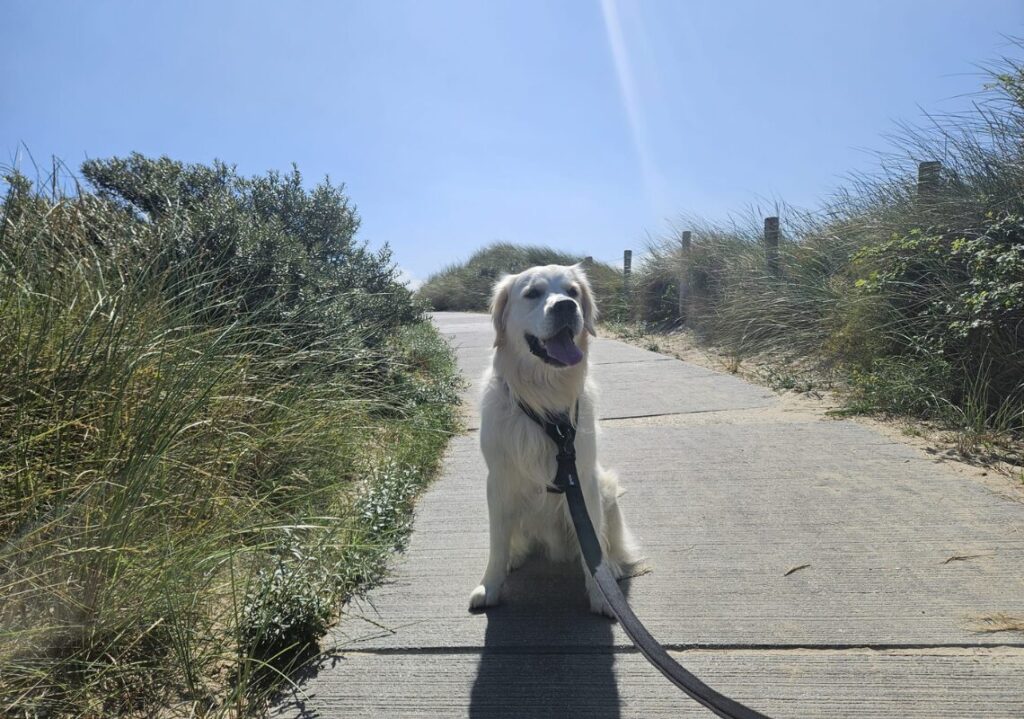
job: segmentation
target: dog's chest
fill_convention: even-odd
[[[507,414],[501,413],[490,426],[486,426],[481,436],[485,456],[490,471],[502,475],[514,475],[507,477],[530,493],[543,493],[554,478],[557,466],[556,458],[557,448],[541,427],[519,410]],[[577,469],[581,476],[586,477],[592,472],[595,460],[595,446],[592,426],[581,425],[578,430],[575,445]]]

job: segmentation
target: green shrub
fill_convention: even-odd
[[[272,683],[279,675],[286,675],[300,663],[317,653],[319,639],[327,632],[334,609],[334,594],[312,567],[320,568],[314,557],[307,556],[300,543],[283,550],[276,567],[263,567],[258,570],[244,598],[239,626],[239,672],[252,687]]]
[[[914,376],[919,387],[951,406],[962,407],[979,399],[970,395],[979,378],[992,405],[983,410],[997,414],[1006,402],[1024,407],[1024,218],[1017,215],[992,216],[969,234],[961,230],[943,232],[916,230],[867,248],[856,255],[855,262],[865,276],[857,281],[858,288],[884,310],[875,327],[890,356],[911,358],[917,366],[933,367],[939,362],[944,370]],[[876,382],[875,370],[861,368],[860,384]]]
[[[126,159],[92,160],[83,164],[83,175],[96,186],[98,196],[147,224],[147,230],[161,234],[158,257],[151,258],[156,273],[186,269],[186,279],[208,274],[216,280],[197,285],[191,299],[227,316],[235,312],[263,312],[264,322],[273,322],[303,346],[315,342],[325,327],[350,327],[370,345],[419,314],[408,290],[397,282],[387,247],[376,254],[354,240],[360,220],[340,187],[324,182],[307,192],[297,169],[286,175],[273,172],[261,177],[241,178],[227,165],[188,165],[165,158],[155,160],[135,154]],[[93,238],[93,244],[110,243],[108,238]]]

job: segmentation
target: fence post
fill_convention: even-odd
[[[691,236],[691,231],[686,230],[681,233],[681,252],[679,266],[679,274],[678,281],[679,285],[678,300],[678,312],[681,323],[685,324],[689,318],[689,309],[688,305],[689,297],[689,283]]]
[[[632,318],[631,275],[632,251],[627,249],[623,255],[623,293],[626,310],[626,316]]]
[[[942,163],[939,161],[924,161],[919,163],[918,169],[917,190],[917,195],[919,202],[934,200],[938,194],[941,186],[941,179]]]
[[[764,218],[764,235],[766,264],[769,271],[772,275],[779,275],[779,218],[775,216]]]

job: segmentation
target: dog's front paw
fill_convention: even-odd
[[[496,606],[499,602],[499,587],[495,586],[491,587],[481,584],[473,590],[470,597],[469,604],[470,611],[482,609],[491,606]]]

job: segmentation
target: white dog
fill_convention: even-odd
[[[470,609],[495,605],[509,571],[518,568],[532,548],[544,548],[555,561],[581,556],[564,495],[546,492],[556,473],[556,446],[536,422],[523,412],[520,402],[537,414],[569,412],[572,417],[578,402],[579,410],[575,450],[578,474],[589,514],[599,538],[607,562],[616,578],[626,575],[638,562],[635,545],[618,507],[619,486],[616,476],[597,465],[594,388],[587,380],[588,333],[594,335],[597,311],[586,275],[579,266],[548,265],[502,278],[495,286],[491,307],[496,334],[492,368],[488,372],[482,397],[481,446],[488,468],[487,489],[490,529],[490,555],[482,581],[470,596]],[[611,614],[594,581],[584,567],[591,611]]]

